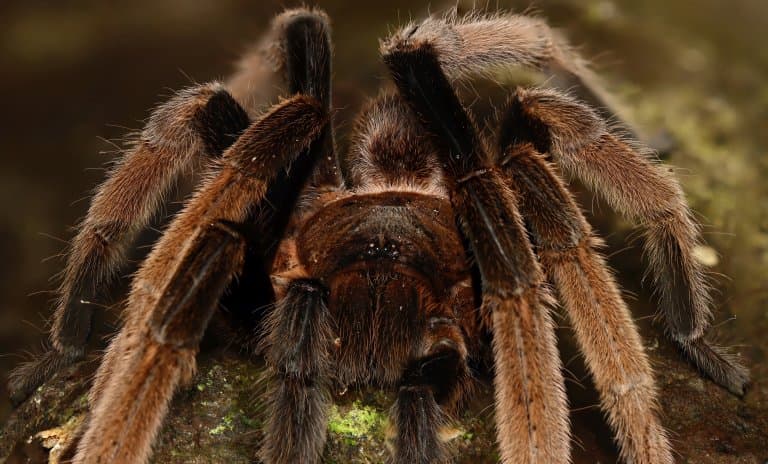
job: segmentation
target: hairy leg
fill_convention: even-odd
[[[319,282],[309,279],[298,279],[290,283],[286,294],[270,314],[267,323],[267,335],[264,340],[266,357],[270,374],[267,413],[264,442],[260,454],[265,464],[312,463],[320,462],[327,429],[327,415],[331,400],[330,388],[334,334],[332,317],[326,305],[327,291]]]
[[[549,309],[550,297],[545,289],[543,275],[533,253],[516,206],[518,200],[491,163],[475,127],[442,71],[434,48],[428,43],[403,39],[388,41],[384,49],[384,59],[401,93],[430,133],[446,168],[446,174],[453,185],[451,198],[481,273],[484,310],[494,335],[495,376],[498,439],[503,463],[567,463],[570,459],[568,412],[563,379]]]
[[[132,330],[119,337],[110,349],[116,352],[114,358],[116,365],[111,377],[102,379],[99,401],[95,403],[75,458],[75,463],[142,463],[148,460],[152,443],[167,411],[169,402],[178,384],[190,381],[195,369],[195,356],[199,342],[225,288],[234,272],[239,268],[243,252],[243,239],[237,232],[222,223],[216,223],[200,231],[186,248],[184,254],[158,289],[162,294],[142,315],[141,328],[134,325]]]
[[[292,95],[300,93],[314,97],[330,110],[332,97],[332,53],[330,20],[324,11],[314,8],[297,8],[286,10],[273,19],[270,30],[260,42],[240,60],[236,71],[227,81],[227,87],[235,98],[242,103],[251,116],[255,117],[265,109],[265,105],[281,95]],[[315,144],[314,150],[324,152],[322,156],[309,156],[312,166],[319,165],[310,182],[316,186],[338,186],[341,182],[340,173],[334,151],[333,129],[329,127],[325,134]]]
[[[314,97],[330,111],[330,53],[330,30],[325,13],[316,10],[297,9],[286,11],[274,20],[272,29],[256,52],[244,60],[239,70],[228,82],[234,99],[220,83],[208,84],[185,90],[153,112],[150,120],[133,149],[127,153],[95,195],[89,212],[72,244],[59,294],[51,335],[52,349],[39,358],[16,369],[11,376],[9,388],[13,402],[19,403],[55,372],[83,357],[90,329],[94,303],[124,261],[124,254],[136,235],[147,223],[176,179],[195,162],[220,155],[250,123],[248,116],[235,100],[245,103],[250,113],[255,116],[265,109],[254,106],[271,100],[275,95],[266,95],[281,84],[290,95],[300,93]],[[294,169],[294,176],[305,180],[314,169],[312,182],[317,185],[340,185],[333,157],[333,132],[327,127],[311,148],[312,154],[301,159]],[[282,204],[282,209],[292,210],[292,202],[285,199],[299,188],[284,179],[268,195],[268,204]],[[272,220],[265,226],[276,236],[284,226]],[[248,263],[260,260],[260,253],[250,252]],[[254,284],[249,273],[240,285]],[[237,287],[232,290],[233,299],[243,294]],[[229,301],[233,309],[240,303],[248,306],[249,302]],[[280,185],[294,189],[287,193]]]
[[[335,153],[333,123],[324,128],[323,132],[291,167],[290,171],[281,172],[271,185],[261,206],[248,221],[249,246],[242,275],[230,288],[222,302],[247,343],[253,342],[252,334],[259,331],[264,322],[265,308],[274,302],[269,272],[276,255],[279,242],[292,233],[292,221],[304,213],[304,207],[311,206],[318,193],[330,190],[338,190],[342,183]],[[262,114],[265,108],[258,106],[285,96],[300,94],[314,97],[331,114],[331,74],[332,62],[331,29],[326,14],[318,9],[299,8],[287,10],[274,18],[271,27],[260,44],[242,60],[239,71],[227,82],[230,90],[239,101],[243,102],[251,115]],[[255,288],[265,290],[254,293]]]
[[[471,380],[467,364],[467,350],[461,329],[450,308],[442,307],[428,316],[426,323],[426,331],[423,337],[421,355],[408,363],[400,381],[398,395],[391,414],[395,428],[394,451],[391,462],[397,464],[415,463],[424,464],[434,464],[452,462],[451,454],[445,441],[441,436],[441,429],[449,425],[450,415],[471,386]]]
[[[296,93],[309,76],[318,76],[314,84],[321,84],[315,88],[316,92],[312,92],[305,88],[304,93],[312,95],[326,105],[330,98],[330,88],[324,85],[330,78],[330,46],[326,46],[330,38],[330,30],[328,16],[322,11],[317,9],[297,8],[286,10],[272,19],[270,30],[238,62],[235,71],[226,81],[226,85],[232,94],[245,108],[252,117],[256,117],[268,108],[269,103],[281,95]],[[304,73],[313,67],[314,72]],[[317,68],[328,68],[321,71]]]
[[[574,86],[592,103],[596,104],[606,116],[621,117],[619,107],[600,79],[559,32],[551,27],[543,20],[532,16],[509,14],[485,14],[471,13],[461,17],[453,12],[443,16],[432,16],[419,23],[411,23],[403,27],[390,38],[392,42],[410,40],[414,43],[429,43],[434,48],[444,72],[452,79],[464,79],[482,75],[493,79],[497,77],[499,69],[521,66],[533,68],[554,76],[556,82],[567,88]],[[629,131],[635,132],[630,123],[621,120],[622,125]],[[384,42],[384,47],[389,46],[389,42]]]
[[[63,279],[58,291],[59,295],[50,336],[52,348],[39,359],[19,367],[11,375],[9,388],[13,402],[20,402],[55,372],[83,357],[91,326],[91,319],[96,301],[125,259],[125,252],[137,234],[146,224],[159,207],[164,197],[181,174],[195,163],[218,156],[250,124],[247,115],[219,83],[212,83],[183,90],[153,112],[147,125],[133,147],[115,167],[107,180],[99,187],[88,212],[71,244]]]
[[[681,188],[669,169],[654,161],[647,149],[614,133],[592,109],[554,90],[535,89],[531,90],[519,89],[511,102],[501,145],[509,145],[517,141],[531,141],[538,152],[551,154],[565,172],[576,176],[605,198],[613,208],[642,225],[645,237],[644,244],[668,333],[700,370],[735,394],[742,395],[748,379],[748,373],[736,358],[721,348],[708,344],[703,338],[710,324],[712,303],[706,277],[701,266],[693,256],[693,250],[701,241],[698,227],[693,220]]]
[[[208,273],[196,280],[197,273],[207,273],[215,261],[204,260],[195,266],[191,274],[185,273],[188,259],[198,259],[203,251],[195,251],[195,246],[208,246],[196,239],[211,224],[230,224],[234,227],[246,220],[253,209],[263,199],[269,181],[284,166],[305,150],[320,133],[326,122],[326,113],[316,100],[303,96],[297,96],[277,106],[258,121],[252,124],[222,156],[219,169],[212,173],[168,228],[135,276],[127,305],[125,326],[111,344],[98,371],[91,392],[91,416],[75,462],[109,462],[110,456],[131,456],[143,463],[148,454],[151,442],[164,414],[162,407],[136,429],[136,437],[104,439],[106,432],[121,437],[120,429],[128,419],[118,410],[132,404],[131,410],[145,413],[169,400],[174,389],[163,382],[156,383],[150,378],[154,371],[143,370],[147,365],[145,356],[158,350],[164,358],[158,361],[158,369],[168,369],[167,380],[175,385],[181,378],[180,373],[191,369],[198,335],[177,327],[187,317],[193,317],[196,324],[206,323],[229,279],[205,294],[210,296],[210,307],[206,306],[207,299],[196,305],[195,289],[206,289],[220,279],[221,269],[212,278]],[[181,333],[181,337],[190,337],[189,346],[175,344],[164,336],[169,319]],[[125,382],[138,371],[150,375],[146,383]],[[232,273],[238,266],[240,251],[225,261]],[[141,388],[142,401],[132,402],[133,395],[138,393],[130,387]],[[205,326],[192,325],[201,337]],[[124,462],[135,462],[126,457]],[[209,285],[203,277],[212,281]]]
[[[520,199],[520,210],[530,231],[543,267],[555,285],[561,300],[572,322],[576,336],[601,397],[601,404],[616,435],[623,461],[639,464],[671,464],[673,460],[668,440],[657,416],[656,391],[651,368],[636,327],[604,260],[596,250],[599,244],[574,200],[560,179],[533,146],[518,139],[512,146],[502,146],[501,166],[509,184]]]

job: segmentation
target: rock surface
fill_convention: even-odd
[[[199,371],[192,383],[177,394],[156,445],[152,463],[253,463],[261,436],[260,396],[264,385],[259,382],[263,369],[260,363],[226,351],[217,350],[200,356]],[[680,463],[715,464],[764,464],[768,459],[768,407],[766,385],[757,385],[743,401],[700,377],[676,357],[676,353],[663,341],[651,352],[656,365],[663,422],[670,432]],[[72,437],[85,412],[87,383],[95,364],[92,360],[75,366],[51,381],[15,411],[0,434],[0,460],[10,464],[56,464],[60,454]],[[350,391],[338,397],[330,413],[329,436],[323,462],[359,464],[384,462],[387,455],[387,410],[393,398],[382,391]],[[483,464],[497,462],[493,420],[492,398],[487,388],[482,389],[478,400],[461,415],[451,439],[461,463]],[[616,456],[609,431],[601,419],[593,398],[580,398],[585,392],[590,396],[591,387],[587,387],[573,396],[574,462],[578,464],[615,462]]]

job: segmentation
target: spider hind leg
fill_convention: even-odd
[[[537,254],[545,271],[554,285],[573,326],[577,340],[601,397],[601,405],[615,434],[622,456],[627,462],[649,464],[671,463],[673,459],[668,441],[657,415],[656,391],[650,363],[645,354],[639,334],[611,274],[596,249],[600,242],[595,238],[571,195],[546,161],[526,139],[517,136],[513,145],[501,144],[503,152],[500,164],[508,183],[520,199],[520,208],[536,247]],[[503,139],[511,138],[507,132]]]
[[[50,335],[52,348],[39,358],[16,368],[10,375],[9,389],[13,403],[22,402],[40,385],[57,372],[84,357],[91,329],[91,321],[95,305],[125,259],[126,251],[139,231],[145,227],[176,180],[193,164],[219,156],[249,124],[249,119],[243,110],[219,83],[211,83],[183,90],[153,112],[144,130],[133,148],[127,153],[98,190],[76,236],[71,243]]]
[[[644,247],[649,263],[649,272],[657,292],[660,310],[668,335],[700,371],[736,395],[743,395],[749,379],[749,373],[737,357],[705,340],[705,335],[710,326],[712,301],[706,274],[693,255],[693,250],[701,241],[699,232],[680,186],[669,170],[654,161],[648,152],[637,143],[617,135],[594,110],[566,95],[552,89],[518,89],[511,101],[501,138],[502,144],[531,142],[539,152],[549,154],[564,171],[578,178],[607,201],[611,207],[642,226],[645,238]],[[519,131],[520,126],[538,128],[535,132]]]

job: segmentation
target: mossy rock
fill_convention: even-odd
[[[261,439],[263,383],[261,362],[234,353],[219,350],[201,355],[198,372],[193,382],[177,393],[155,447],[152,463],[257,463],[255,456]],[[663,341],[656,347],[649,347],[657,368],[663,421],[670,431],[679,462],[763,464],[768,457],[764,445],[768,436],[768,392],[763,385],[744,402],[697,375],[689,366],[678,359],[675,351]],[[0,457],[7,463],[57,463],[58,454],[72,436],[85,412],[87,383],[96,364],[92,361],[75,366],[53,379],[17,409],[0,434]],[[383,463],[387,457],[388,411],[393,398],[391,394],[375,390],[359,390],[337,395],[329,416],[328,437],[323,463]],[[460,463],[484,464],[498,462],[493,423],[492,395],[488,386],[482,384],[477,401],[468,408],[445,436],[449,438]],[[573,401],[574,463],[614,462],[617,456],[609,435],[596,407],[580,407],[582,400],[576,395]]]

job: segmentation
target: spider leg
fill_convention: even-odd
[[[261,41],[241,59],[237,70],[227,82],[227,87],[235,98],[244,105],[251,116],[259,115],[265,102],[273,101],[276,96],[300,93],[314,97],[330,110],[331,102],[332,53],[330,20],[325,12],[316,8],[297,8],[286,10],[273,19],[270,30]],[[304,157],[313,166],[318,163],[318,168],[313,174],[312,184],[318,186],[337,186],[341,183],[338,161],[334,155],[334,136],[331,123],[320,139],[314,143],[314,151],[325,151],[325,156]]]
[[[171,398],[178,385],[190,380],[195,370],[195,356],[198,344],[217,305],[217,301],[242,260],[244,241],[238,232],[223,223],[215,223],[201,231],[186,248],[184,258],[178,262],[163,289],[163,295],[149,311],[141,316],[148,328],[131,330],[109,349],[117,351],[115,371],[121,374],[104,380],[100,400],[94,405],[87,428],[80,442],[74,463],[131,463],[147,461],[153,440],[166,413]]]
[[[233,73],[226,82],[227,87],[235,98],[242,104],[251,116],[257,116],[266,109],[264,104],[283,94],[292,94],[300,91],[313,96],[324,104],[330,102],[330,86],[323,85],[331,80],[329,64],[331,49],[329,45],[330,33],[329,20],[326,14],[318,9],[296,8],[286,10],[272,19],[270,28],[263,38],[242,56]],[[315,93],[305,85],[314,86]]]
[[[332,119],[310,146],[306,155],[299,156],[288,171],[281,171],[271,184],[264,200],[248,222],[249,246],[242,274],[225,296],[222,303],[248,341],[252,340],[247,334],[259,332],[266,316],[259,308],[269,307],[275,300],[268,270],[274,260],[280,241],[290,234],[291,219],[300,214],[303,207],[314,203],[302,199],[319,191],[338,189],[342,185],[341,174],[335,154],[333,124]],[[273,19],[271,29],[260,44],[241,61],[241,68],[228,83],[238,101],[244,101],[250,114],[260,114],[264,109],[248,105],[274,100],[275,96],[300,94],[312,96],[331,114],[331,29],[326,14],[318,9],[297,8],[284,11]],[[264,94],[265,82],[272,84],[268,95]],[[253,292],[254,288],[266,289],[262,292]]]
[[[534,255],[516,206],[518,200],[491,163],[475,127],[442,71],[434,48],[428,43],[392,39],[383,50],[384,59],[400,92],[432,135],[453,186],[451,200],[458,214],[481,274],[484,310],[493,333],[498,438],[503,463],[567,463],[570,459],[570,445],[567,401],[550,311],[550,297],[545,287],[543,275]]]
[[[451,462],[450,454],[445,442],[440,436],[440,429],[448,425],[449,418],[446,411],[451,409],[469,386],[470,378],[467,363],[467,351],[461,330],[451,314],[434,314],[428,318],[423,355],[408,364],[401,380],[397,398],[392,411],[392,416],[396,431],[393,462],[399,464],[411,463],[432,464]]]
[[[220,155],[250,123],[247,114],[233,98],[244,102],[252,115],[259,115],[254,105],[268,100],[264,91],[275,87],[271,77],[276,71],[290,94],[302,93],[316,98],[328,109],[330,102],[330,33],[325,14],[320,11],[298,9],[287,11],[275,19],[271,33],[266,37],[257,54],[244,61],[239,71],[226,85],[233,85],[231,96],[219,82],[185,89],[155,110],[133,149],[127,153],[95,195],[88,213],[72,243],[59,293],[50,336],[52,348],[41,357],[20,366],[11,373],[9,384],[12,402],[19,403],[56,372],[82,358],[90,332],[94,303],[125,259],[125,253],[139,231],[144,228],[176,180],[196,162]],[[325,127],[322,137],[313,143],[312,155],[301,159],[294,171],[311,170],[318,159],[321,163],[314,180],[316,184],[339,184],[335,165],[317,152],[333,152],[333,134],[330,127]],[[280,188],[274,188],[270,200],[287,196]],[[248,263],[261,265],[261,261],[249,255]],[[249,279],[257,273],[245,273]]]
[[[134,147],[126,154],[94,196],[88,213],[71,245],[55,311],[50,336],[52,348],[40,358],[20,366],[11,373],[9,384],[12,400],[17,403],[22,401],[36,388],[57,371],[83,357],[91,328],[91,319],[100,290],[109,282],[125,259],[125,252],[134,238],[160,206],[163,198],[181,174],[196,162],[219,155],[249,124],[247,115],[220,84],[212,83],[183,90],[170,100],[156,109]]]
[[[320,461],[326,436],[328,410],[331,402],[330,385],[332,369],[332,351],[334,340],[333,321],[327,306],[327,289],[317,281],[306,278],[292,281],[288,286],[287,293],[271,313],[267,322],[267,336],[264,340],[266,357],[270,370],[267,415],[264,441],[260,455],[265,464],[316,463]]]
[[[704,271],[693,255],[693,250],[701,241],[698,228],[692,217],[681,188],[669,169],[653,161],[646,149],[615,134],[597,114],[588,107],[556,91],[540,89],[519,89],[512,100],[501,142],[504,147],[517,140],[531,141],[540,153],[550,153],[565,172],[576,176],[597,192],[616,210],[642,224],[645,238],[644,245],[668,334],[701,371],[737,395],[743,395],[749,374],[737,358],[726,351],[705,341],[704,335],[710,325],[712,300]]]
[[[197,344],[231,275],[239,269],[243,251],[242,241],[231,232],[232,240],[224,233],[246,220],[253,209],[264,197],[268,183],[281,168],[306,149],[320,133],[327,120],[325,111],[314,98],[299,95],[283,102],[250,126],[222,156],[220,168],[210,176],[169,226],[137,273],[128,300],[124,327],[112,342],[97,373],[90,395],[91,416],[74,462],[81,463],[104,462],[146,462],[153,438],[156,434],[176,385],[192,374]]]
[[[289,94],[301,93],[315,98],[330,112],[332,101],[331,69],[332,61],[331,31],[328,17],[322,10],[300,8],[284,12],[275,19],[275,28],[281,30],[283,54],[285,55],[285,71]],[[310,181],[312,185],[338,187],[341,181],[336,155],[332,120],[324,130],[322,136],[311,146],[312,155],[302,158],[308,160],[313,170]]]
[[[520,200],[520,210],[532,235],[543,267],[552,280],[571,320],[578,340],[601,397],[601,404],[617,437],[623,461],[640,464],[673,463],[669,442],[657,416],[656,392],[651,368],[636,327],[604,260],[596,250],[600,244],[563,182],[531,144],[516,140],[514,145],[501,147],[503,154],[500,166]]]
[[[410,23],[403,27],[382,44],[382,51],[393,43],[409,40],[415,43],[429,43],[434,49],[443,70],[451,80],[461,80],[481,75],[497,79],[499,69],[521,66],[543,71],[556,77],[558,82],[567,88],[575,84],[587,100],[594,104],[608,117],[621,117],[619,106],[596,74],[590,68],[586,60],[581,57],[558,31],[552,28],[542,19],[525,15],[505,14],[486,15],[472,14],[461,17],[453,11],[444,16],[431,16],[420,23]],[[629,122],[621,120],[620,124],[634,135],[636,131]]]

